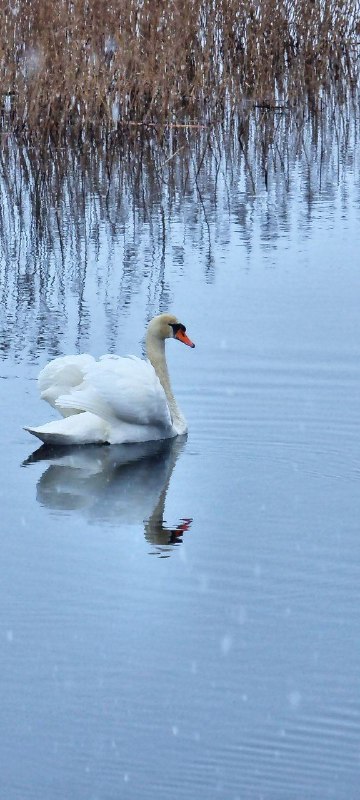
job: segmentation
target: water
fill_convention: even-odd
[[[249,800],[357,800],[360,773],[359,474],[360,209],[358,172],[350,149],[342,155],[333,147],[327,152],[327,181],[319,183],[319,161],[293,159],[289,180],[274,173],[269,185],[251,193],[241,161],[222,164],[215,199],[209,164],[198,194],[194,185],[172,205],[149,199],[147,214],[111,199],[109,217],[123,216],[111,235],[97,194],[88,195],[82,222],[62,211],[62,252],[55,231],[52,250],[45,235],[32,227],[31,196],[20,215],[6,204],[1,224],[15,235],[3,242],[2,280],[3,304],[2,416],[1,703],[1,785],[6,800],[152,798],[217,798]],[[138,448],[90,448],[55,453],[39,450],[21,425],[42,423],[56,416],[37,396],[36,374],[52,355],[74,351],[140,353],[147,317],[167,307],[180,317],[197,346],[194,351],[169,341],[167,350],[174,391],[189,422],[188,439]]]

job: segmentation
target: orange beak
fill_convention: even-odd
[[[175,338],[185,344],[194,349],[195,345],[184,332],[180,329],[179,329],[175,335],[174,339]]]

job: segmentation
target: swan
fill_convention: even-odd
[[[148,325],[146,337],[146,360],[133,356],[122,357],[108,354],[96,359],[88,354],[58,357],[47,364],[38,376],[38,384],[41,397],[61,413],[63,418],[38,427],[28,426],[24,429],[47,444],[54,445],[113,444],[137,443],[171,438],[187,433],[187,423],[175,400],[171,387],[165,354],[165,339],[176,339],[191,347],[196,347],[187,335],[185,326],[173,315],[164,313],[153,318]]]

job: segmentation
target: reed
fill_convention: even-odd
[[[223,0],[77,0],[59,0],[50,4],[40,0],[0,0],[0,61],[2,126],[28,135],[57,137],[70,130],[78,135],[107,131],[125,126],[154,125],[208,124],[245,102],[270,108],[283,104],[293,105],[318,96],[332,87],[356,86],[358,80],[360,29],[359,0]]]

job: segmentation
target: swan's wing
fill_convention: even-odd
[[[172,424],[170,413],[164,390],[150,362],[133,356],[123,357],[107,355],[101,358],[98,362],[94,362],[86,372],[83,382],[65,395],[61,395],[55,405],[80,411],[90,411],[112,424],[123,422],[134,425],[150,425],[168,429]]]
[[[58,383],[62,385],[68,385],[69,388],[78,385],[83,380],[85,372],[90,369],[92,365],[96,363],[94,357],[88,354],[81,355],[61,356],[54,359],[47,364],[40,372],[38,378],[38,384],[40,392],[46,391],[50,386]]]
[[[86,372],[96,363],[94,358],[90,354],[63,356],[54,359],[45,366],[38,375],[38,385],[40,393],[42,399],[46,400],[52,406],[57,409],[65,416],[73,413],[68,406],[64,410],[57,401],[60,395],[68,393],[75,387],[79,387],[82,383]]]

